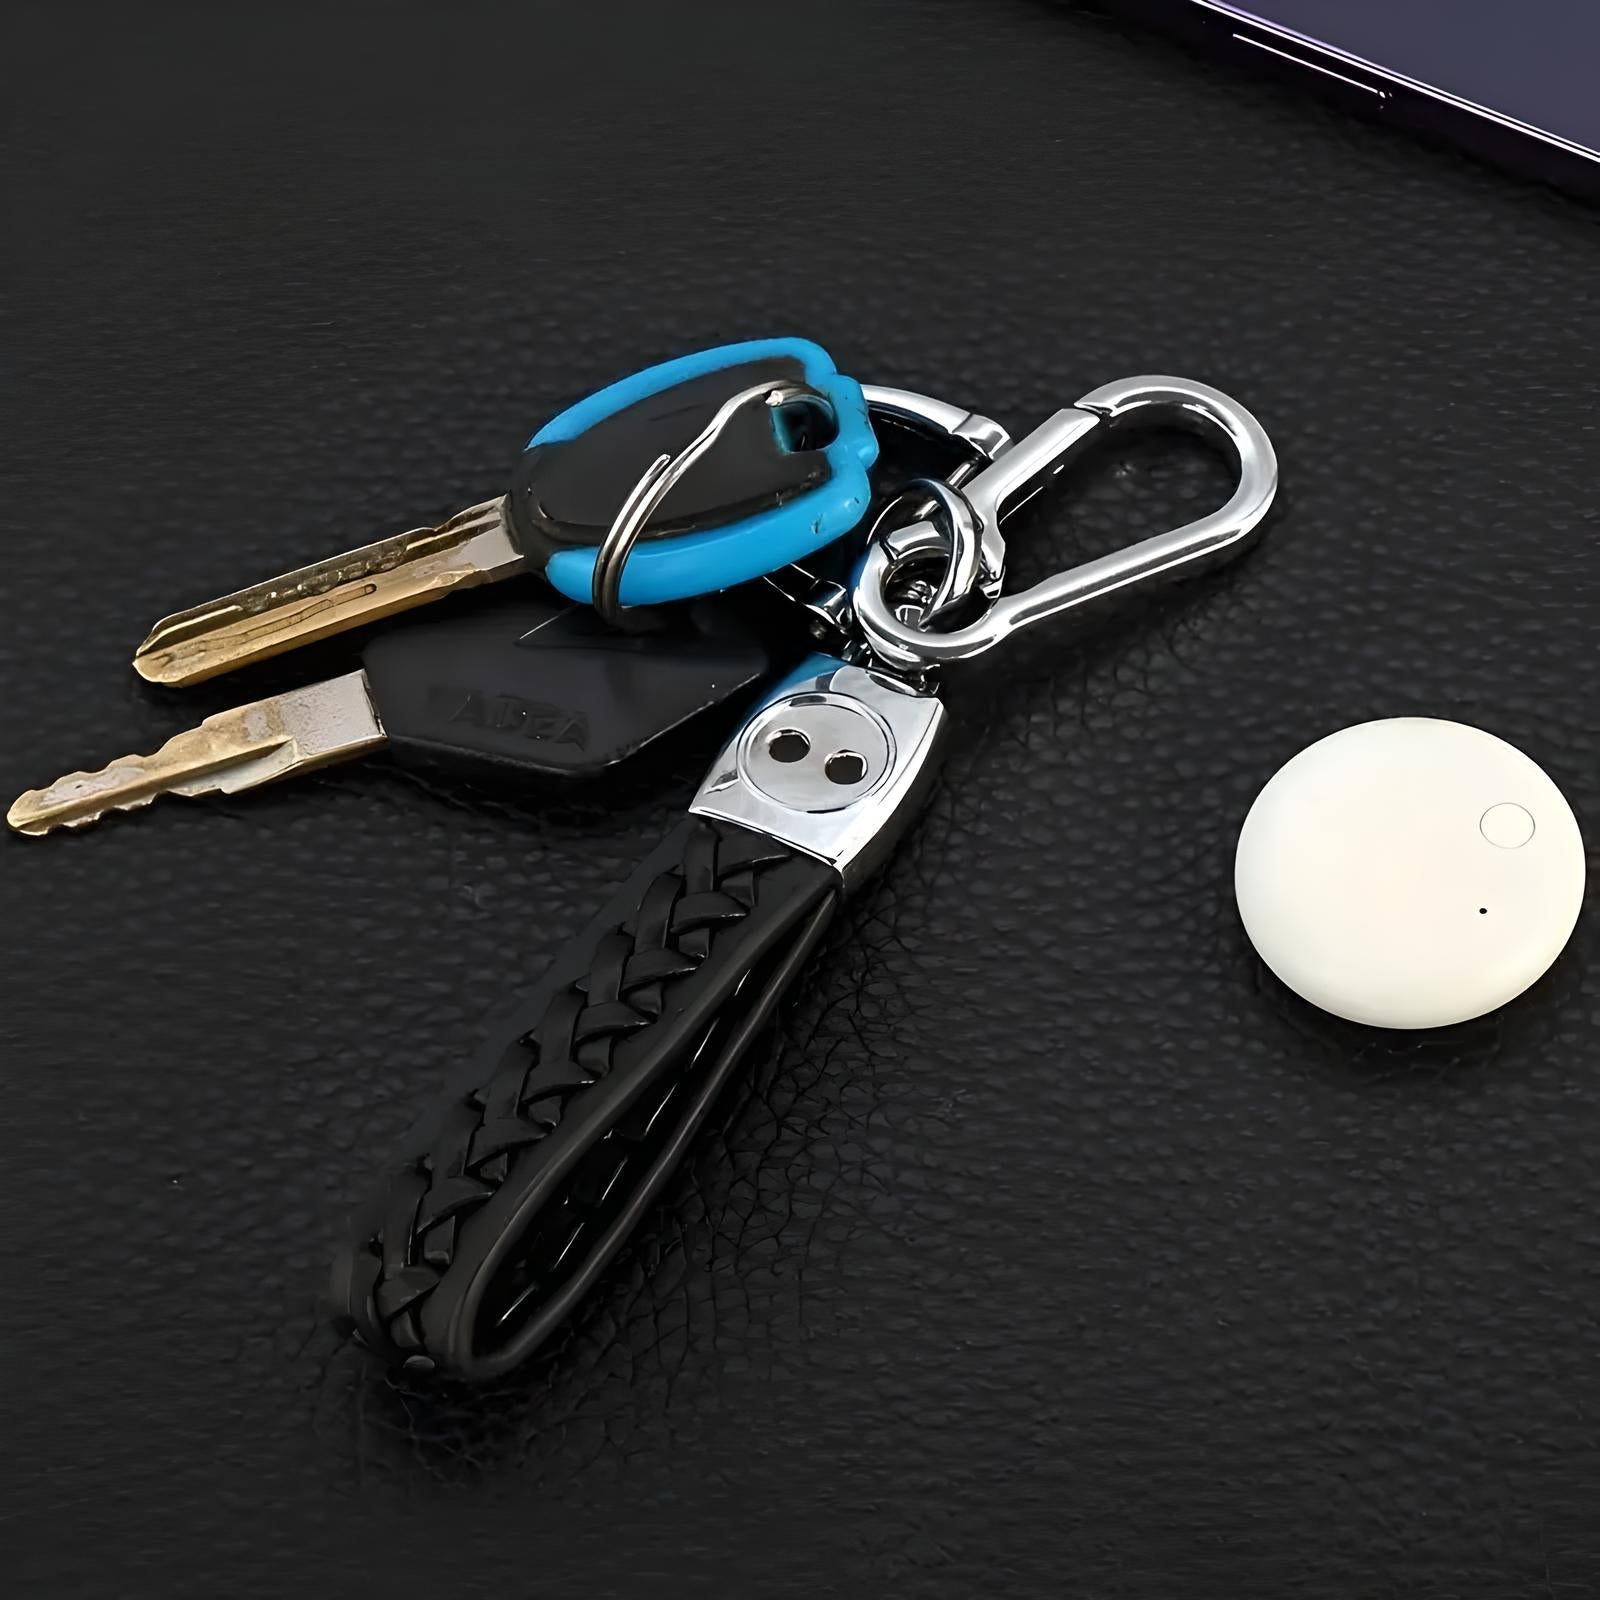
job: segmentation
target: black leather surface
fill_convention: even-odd
[[[822,339],[855,375],[950,394],[1021,427],[1111,376],[1163,369],[1213,381],[1256,409],[1282,451],[1284,511],[1259,551],[1220,583],[1132,611],[1086,642],[1046,634],[954,689],[955,752],[924,824],[877,885],[843,912],[782,1022],[640,1238],[548,1360],[473,1396],[382,1380],[323,1332],[315,1299],[364,1154],[387,1150],[481,1025],[571,939],[686,800],[718,736],[707,727],[601,792],[561,798],[425,787],[376,760],[235,802],[165,804],[75,838],[4,842],[6,1568],[18,1595],[615,1596],[1560,1597],[1600,1590],[1600,994],[1592,910],[1550,978],[1499,1017],[1433,1042],[1386,1038],[1320,1018],[1263,979],[1230,905],[1231,844],[1253,792],[1293,750],[1341,724],[1397,712],[1460,717],[1512,738],[1552,772],[1600,839],[1600,318],[1595,215],[1059,8],[1022,0],[816,0],[792,13],[733,0],[542,5],[51,6],[8,7],[0,771],[11,792],[158,739],[230,698],[343,662],[340,648],[181,696],[142,691],[126,660],[153,618],[301,560],[455,509],[494,489],[532,426],[604,378],[700,344],[791,329]],[[1146,531],[1214,492],[1215,472],[1143,453],[1013,541],[1018,579]]]

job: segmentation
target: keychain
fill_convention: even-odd
[[[724,748],[680,823],[566,952],[450,1093],[414,1128],[356,1221],[334,1264],[329,1294],[336,1323],[386,1360],[469,1380],[488,1379],[526,1360],[573,1310],[666,1182],[721,1089],[806,962],[840,903],[889,857],[935,775],[948,719],[937,692],[939,669],[996,647],[1018,630],[1128,588],[1140,590],[1241,553],[1269,510],[1278,481],[1274,450],[1255,418],[1219,391],[1179,379],[1144,376],[1096,389],[1013,445],[993,441],[993,460],[960,483],[918,482],[878,520],[848,587],[815,582],[799,596],[838,638],[836,653],[812,656],[762,697]],[[1236,468],[1236,490],[1216,513],[1003,597],[1005,515],[1059,476],[1091,441],[1127,425],[1187,427],[1224,450]]]
[[[146,755],[130,755],[22,794],[6,814],[11,829],[35,837],[145,806],[161,795],[235,794],[386,748],[402,764],[562,778],[592,777],[786,665],[782,629],[756,629],[748,607],[713,595],[736,577],[770,574],[774,591],[808,608],[819,625],[836,625],[845,594],[796,564],[772,574],[773,563],[818,552],[860,521],[873,496],[867,468],[878,453],[869,412],[939,443],[960,457],[950,481],[959,483],[1010,444],[999,424],[909,390],[863,387],[837,374],[821,348],[796,339],[724,347],[650,369],[594,395],[541,430],[523,457],[512,496],[491,504],[496,528],[542,520],[547,577],[593,601],[592,607],[531,584],[457,614],[402,625],[366,645],[360,669],[218,712]],[[480,506],[437,529],[384,542],[166,619],[134,660],[145,676],[186,684],[435,598],[452,588],[512,574],[486,563],[479,535],[432,550],[429,540],[482,518]],[[646,598],[681,592],[695,601],[624,618],[635,566],[655,562]],[[614,448],[618,465],[646,463],[634,482],[604,464]],[[786,420],[783,407],[802,400],[808,411]]]
[[[545,424],[521,452],[508,493],[465,509],[437,526],[395,535],[162,619],[135,652],[134,668],[149,681],[172,685],[196,682],[433,600],[459,588],[535,572],[571,600],[591,600],[614,622],[621,606],[654,605],[726,589],[803,558],[850,532],[867,510],[878,447],[862,386],[841,374],[820,345],[794,338],[744,342],[686,356],[634,374],[586,398]],[[630,483],[644,508],[630,504],[627,532],[618,530],[620,488]],[[659,477],[675,463],[670,495],[650,497]],[[623,582],[615,552],[636,543]],[[601,563],[608,533],[613,560]]]
[[[651,369],[583,401],[534,436],[509,493],[429,530],[388,540],[165,620],[142,646],[136,666],[158,682],[188,683],[426,601],[451,588],[537,568],[550,587],[374,639],[358,671],[216,714],[147,757],[130,757],[20,797],[7,819],[20,832],[77,827],[167,793],[235,792],[390,743],[400,757],[573,776],[598,772],[767,673],[772,658],[729,597],[639,622],[628,607],[700,596],[757,576],[802,608],[831,653],[812,655],[762,695],[713,766],[681,822],[559,960],[443,1101],[414,1127],[336,1256],[329,1293],[335,1322],[383,1358],[465,1379],[488,1379],[526,1360],[571,1311],[646,1211],[843,900],[889,857],[933,779],[947,727],[938,674],[1039,621],[1238,555],[1269,510],[1278,480],[1274,451],[1255,418],[1220,392],[1176,378],[1135,378],[1096,389],[1015,443],[994,421],[924,396],[845,380],[816,345],[788,339],[726,348]],[[1233,497],[1214,514],[1004,596],[1005,517],[1064,472],[1090,442],[1128,425],[1189,428],[1223,449],[1237,470]],[[960,460],[944,479],[915,479],[870,525],[850,574],[825,570],[872,505],[873,414],[952,446]]]

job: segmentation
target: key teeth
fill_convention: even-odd
[[[13,830],[36,836],[58,828],[87,826],[109,812],[139,809],[164,793],[191,798],[204,794],[235,793],[360,754],[381,744],[385,735],[367,693],[364,674],[355,672],[213,714],[196,726],[173,735],[153,753],[120,757],[98,770],[73,772],[44,789],[28,791],[12,805],[6,819]]]
[[[194,795],[223,789],[227,773],[263,759],[292,742],[272,702],[264,702],[208,718],[197,727],[174,735],[151,754],[118,757],[99,769],[72,772],[43,789],[31,790],[20,796],[7,813],[7,823],[13,830],[36,838],[61,828],[86,827],[111,812],[141,809],[162,794]]]
[[[135,809],[151,804],[159,791],[137,793],[121,801],[114,799],[115,788],[97,809],[79,814],[69,809],[66,815],[59,815],[65,805],[70,808],[79,797],[52,799],[67,786],[87,785],[109,777],[114,770],[140,758],[120,758],[99,769],[79,771],[65,775],[47,788],[26,791],[9,808],[6,820],[13,831],[32,837],[42,837],[58,829],[88,826],[110,811]]]
[[[121,800],[109,800],[94,812],[56,817],[50,813],[56,808],[45,806],[49,796],[63,785],[90,780],[102,776],[121,763],[114,762],[96,772],[76,772],[65,776],[47,789],[30,790],[21,795],[8,810],[6,820],[12,830],[27,837],[43,837],[58,830],[86,828],[111,812],[136,810],[150,805],[162,791],[153,791]]]

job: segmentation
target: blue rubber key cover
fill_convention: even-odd
[[[860,384],[838,372],[826,351],[806,339],[784,338],[731,344],[657,365],[610,385],[561,413],[537,431],[520,458],[509,497],[511,524],[523,554],[559,593],[583,602],[591,598],[595,554],[627,494],[660,454],[680,452],[730,396],[760,383],[805,386],[814,395],[776,408],[754,402],[737,411],[711,449],[674,485],[646,525],[622,570],[621,604],[654,605],[718,591],[772,572],[843,537],[862,520],[871,498],[869,471],[879,451]]]

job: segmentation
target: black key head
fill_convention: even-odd
[[[396,756],[441,766],[528,772],[550,777],[582,777],[605,771],[686,722],[754,684],[770,670],[769,650],[731,602],[708,601],[657,615],[650,629],[623,633],[602,624],[589,608],[533,589],[388,633],[370,643],[362,655],[371,698]]]

